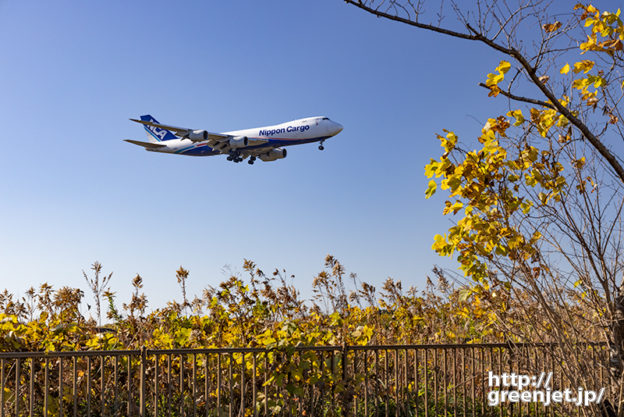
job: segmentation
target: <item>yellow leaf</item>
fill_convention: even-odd
[[[445,204],[446,207],[443,211],[443,215],[445,215],[451,212],[455,214],[463,207],[463,203],[459,201],[457,201],[453,204],[452,204],[448,201],[446,201]]]
[[[585,157],[583,157],[579,159],[573,161],[573,164],[575,168],[580,170],[585,164],[586,160],[585,161]]]
[[[429,178],[433,177],[434,173],[435,174],[438,164],[436,160],[431,159],[431,160],[430,164],[426,165],[425,168],[425,175]]]
[[[514,124],[514,126],[518,126],[522,124],[525,120],[521,110],[518,109],[518,110],[511,111],[507,113],[507,115],[515,118],[516,120]]]
[[[595,35],[589,36],[588,34],[587,38],[587,42],[582,43],[578,46],[583,52],[580,53],[582,54],[586,52],[586,51],[591,50],[596,47],[595,46],[597,41]]]
[[[544,24],[542,27],[544,31],[548,33],[553,32],[560,28],[562,26],[561,22],[557,21],[551,24]]]
[[[497,85],[499,83],[504,80],[504,74],[509,70],[511,66],[509,62],[505,61],[500,61],[499,66],[496,68],[497,74],[492,73],[488,74],[487,79],[485,85],[491,90],[488,96],[495,96],[499,94],[500,90]]]
[[[583,60],[574,64],[574,73],[578,73],[581,71],[585,72],[583,73],[588,73],[593,67],[594,66],[594,62],[590,60]]]
[[[427,199],[429,198],[435,193],[437,186],[436,182],[434,180],[430,180],[428,184],[428,187],[425,193]]]
[[[434,243],[431,248],[435,251],[439,251],[443,249],[447,244],[445,237],[437,233],[434,237]]]
[[[439,137],[441,141],[441,146],[446,150],[444,151],[448,152],[452,151],[457,143],[458,139],[454,132],[445,129],[443,130],[447,133],[446,135],[446,139],[445,139],[440,136]]]
[[[500,62],[499,65],[496,69],[498,71],[503,74],[505,74],[509,70],[511,66],[509,62],[504,60]]]
[[[488,97],[494,96],[494,97],[498,95],[500,92],[501,91],[499,87],[494,85],[493,86],[489,86],[490,90],[490,93],[488,93]]]
[[[504,76],[501,74],[499,74],[489,73],[486,82],[486,86],[494,86],[504,79]]]
[[[569,64],[567,62],[566,64],[560,71],[561,74],[567,74],[569,72],[570,68]]]

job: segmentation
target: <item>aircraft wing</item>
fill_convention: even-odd
[[[141,124],[171,131],[177,136],[184,139],[188,139],[194,142],[202,142],[207,141],[210,147],[224,154],[228,154],[234,149],[250,145],[259,145],[268,142],[268,140],[262,139],[250,139],[246,137],[236,137],[226,134],[209,132],[205,130],[197,130],[161,124],[149,121],[134,119],[130,120]]]
[[[215,133],[209,132],[202,130],[196,130],[188,128],[184,128],[146,121],[135,119],[129,119],[132,121],[142,124],[155,127],[162,129],[168,130],[174,132],[177,136],[195,141],[216,140],[221,140],[230,138],[232,136],[219,133]]]

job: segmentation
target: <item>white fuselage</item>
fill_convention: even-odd
[[[324,117],[312,117],[290,121],[275,125],[226,132],[222,133],[236,137],[248,137],[250,145],[236,149],[242,153],[267,148],[267,149],[319,141],[323,141],[339,133],[342,129],[341,125]],[[192,141],[188,139],[175,139],[159,142],[165,146],[152,151],[197,156],[207,156],[221,153],[214,150],[208,145],[208,141]]]

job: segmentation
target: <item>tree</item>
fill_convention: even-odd
[[[503,60],[481,85],[492,98],[505,99],[506,110],[488,120],[478,138],[477,150],[468,151],[470,144],[461,141],[450,129],[438,137],[444,152],[438,160],[432,159],[424,170],[431,179],[425,196],[430,197],[439,187],[448,194],[443,214],[456,216],[456,224],[445,234],[435,235],[433,249],[442,256],[455,256],[466,276],[472,278],[472,293],[486,296],[494,310],[503,315],[506,307],[496,294],[526,295],[539,304],[540,312],[532,311],[534,323],[530,332],[518,333],[514,327],[508,327],[511,340],[548,340],[558,343],[562,369],[581,386],[591,385],[590,376],[595,374],[582,354],[587,326],[598,326],[610,351],[610,398],[613,408],[604,410],[624,417],[624,294],[622,238],[624,231],[621,214],[624,203],[624,167],[615,150],[624,138],[621,104],[624,88],[623,42],[624,28],[619,12],[602,12],[592,5],[579,4],[567,12],[555,13],[555,2],[536,0],[519,1],[514,7],[507,1],[476,1],[468,10],[455,2],[436,6],[436,16],[427,15],[425,1],[401,0],[345,0],[350,4],[377,16],[444,35],[479,43],[500,53]],[[450,14],[458,19],[447,24]]]

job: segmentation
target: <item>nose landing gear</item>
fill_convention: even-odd
[[[323,147],[324,140],[321,140],[319,145],[318,148],[318,149],[322,151],[323,149],[324,151],[324,145]]]

